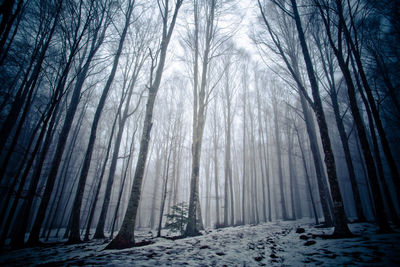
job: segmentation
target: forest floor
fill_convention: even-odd
[[[162,238],[152,238],[152,233],[148,231],[138,231],[137,236],[137,241],[150,240],[155,243],[149,245],[121,250],[103,250],[107,243],[104,239],[76,245],[69,245],[59,244],[50,246],[3,252],[0,256],[0,266],[149,266],[296,266],[400,266],[400,232],[396,230],[393,234],[376,234],[376,225],[368,223],[358,223],[348,225],[356,237],[345,239],[324,239],[317,235],[332,233],[332,228],[316,228],[310,223],[295,221],[279,221],[252,226],[248,225],[221,229],[214,229],[205,231],[202,236],[173,240]]]

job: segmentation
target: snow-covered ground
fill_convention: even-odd
[[[106,245],[105,241],[93,241],[76,245],[65,245],[61,244],[47,247],[34,248],[3,252],[0,256],[0,266],[91,266],[95,265],[108,266],[248,266],[400,266],[400,231],[390,234],[376,234],[376,228],[373,224],[363,223],[350,225],[351,230],[358,236],[347,239],[323,239],[315,235],[332,233],[332,229],[326,228],[314,228],[310,223],[291,221],[267,223],[254,226],[250,225],[205,231],[202,236],[175,240],[160,238],[151,239],[154,243],[146,246],[120,250],[103,250]],[[137,232],[138,240],[151,238],[149,231]],[[305,233],[296,233],[297,228],[303,228]]]

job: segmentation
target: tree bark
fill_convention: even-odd
[[[207,103],[206,94],[206,90],[208,77],[208,69],[210,58],[211,44],[214,31],[215,0],[211,0],[209,13],[207,17],[205,46],[203,55],[201,80],[198,95],[194,100],[196,104],[193,107],[199,109],[194,114],[195,116],[193,122],[192,158],[192,164],[190,188],[188,219],[188,223],[185,232],[185,236],[194,236],[199,234],[197,222],[201,219],[196,216],[202,212],[196,209],[201,206],[198,202],[199,198],[199,184],[200,164],[202,141],[206,117],[206,107]],[[197,11],[193,13],[197,16]],[[195,42],[197,43],[197,33]],[[195,64],[195,68],[197,68],[197,64]],[[193,90],[196,92],[197,88]],[[196,25],[196,30],[198,26]]]
[[[329,28],[329,22],[327,19],[321,6],[319,5],[318,7],[325,26],[329,41],[337,59],[347,85],[347,90],[349,98],[351,111],[357,128],[357,130],[367,166],[368,174],[373,192],[374,201],[376,209],[376,218],[381,232],[390,232],[390,227],[386,219],[384,212],[384,206],[382,196],[379,187],[376,168],[368,142],[366,132],[358,106],[356,96],[355,88],[350,71],[343,57],[341,40],[339,38],[338,49],[332,39],[332,35]],[[341,37],[341,23],[338,26],[339,35],[337,36]]]
[[[130,247],[134,245],[134,230],[141,192],[144,170],[146,163],[152,125],[153,110],[156,97],[160,85],[165,62],[168,45],[174,28],[179,9],[182,3],[182,0],[177,0],[172,20],[168,29],[168,14],[169,12],[168,1],[164,3],[165,8],[163,15],[163,32],[160,50],[160,56],[155,78],[149,88],[149,93],[147,101],[142,136],[141,135],[140,147],[132,188],[131,195],[128,202],[128,206],[118,235],[107,245],[106,249],[120,249]]]
[[[388,163],[395,187],[396,192],[399,197],[400,193],[400,176],[399,171],[397,165],[390,148],[390,145],[387,139],[385,131],[380,118],[378,109],[376,105],[375,100],[372,94],[372,90],[370,86],[362,64],[361,55],[358,46],[356,45],[357,39],[353,40],[345,19],[343,13],[343,8],[342,4],[340,0],[335,0],[338,13],[339,21],[343,30],[345,38],[350,46],[351,50],[355,60],[364,90],[366,94],[379,136],[380,136],[381,144]],[[352,29],[355,31],[356,29],[354,25],[352,14],[351,16]],[[398,202],[400,205],[400,198],[398,198]]]
[[[274,117],[274,127],[275,135],[276,149],[278,165],[279,188],[280,199],[282,212],[282,219],[284,220],[288,220],[288,217],[286,207],[286,202],[284,193],[283,180],[282,162],[281,149],[281,139],[279,131],[280,129],[278,121],[278,105],[276,97],[276,95],[274,95],[272,100]]]
[[[306,161],[302,144],[297,126],[295,124],[295,129],[302,158],[303,166],[305,174],[305,178],[307,186],[307,188],[309,192],[310,200],[311,200],[313,215],[314,213],[315,222],[318,226],[319,222],[318,215],[317,213],[315,201],[313,196],[311,184],[309,175],[308,173]]]
[[[85,80],[92,60],[104,39],[105,33],[105,28],[97,41],[97,30],[94,34],[94,38],[92,39],[91,48],[86,62],[77,78],[76,82],[70,102],[60,134],[55,153],[51,164],[51,168],[46,181],[45,190],[41,201],[39,207],[27,244],[34,245],[39,242],[39,237],[40,231],[46,211],[49,202],[63,154],[68,137],[79,102],[82,87]]]
[[[118,48],[115,55],[110,75],[107,80],[106,84],[104,88],[98,105],[96,110],[92,124],[89,140],[85,156],[84,162],[78,184],[77,193],[74,202],[72,210],[71,230],[68,242],[72,244],[81,242],[81,238],[79,233],[80,227],[80,215],[81,207],[86,181],[88,175],[91,162],[91,159],[97,134],[97,129],[100,119],[103,108],[116,73],[120,56],[121,55],[125,39],[130,24],[131,16],[133,12],[135,0],[131,0],[126,14],[124,27],[119,41]]]
[[[301,23],[300,16],[297,8],[297,4],[295,0],[291,0],[294,17],[302,51],[307,70],[308,77],[311,85],[312,93],[317,121],[319,126],[321,139],[325,155],[325,164],[327,168],[328,178],[329,183],[333,200],[334,224],[335,229],[333,235],[337,237],[343,237],[350,236],[351,233],[347,225],[347,220],[341,195],[336,171],[335,160],[333,154],[327,125],[319,92],[318,84],[316,79],[314,70]]]

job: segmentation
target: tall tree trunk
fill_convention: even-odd
[[[276,149],[278,165],[279,189],[281,190],[279,191],[281,204],[282,214],[282,219],[287,221],[288,217],[286,207],[286,203],[285,199],[283,183],[282,159],[281,152],[281,140],[279,130],[280,130],[278,120],[278,109],[277,105],[278,105],[276,97],[276,95],[273,99],[273,103],[274,123],[275,135]]]
[[[56,192],[56,197],[58,197],[58,200],[56,201],[56,205],[54,209],[54,213],[52,219],[50,223],[49,229],[46,237],[46,241],[48,241],[51,231],[54,227],[61,204],[62,197],[66,188],[69,167],[70,165],[73,153],[73,149],[75,146],[76,142],[80,129],[82,125],[82,121],[86,112],[87,105],[87,101],[79,117],[77,122],[77,126],[74,131],[66,154],[65,161],[62,168],[61,172],[60,183],[62,183],[60,192]]]
[[[262,121],[261,114],[261,105],[260,101],[261,97],[259,92],[258,83],[256,77],[255,78],[255,84],[257,95],[257,110],[258,130],[259,138],[261,139],[261,143],[259,144],[262,146],[258,148],[259,156],[259,161],[261,174],[262,190],[262,207],[263,221],[266,222],[267,220],[266,209],[267,205],[266,200],[265,184],[265,180],[264,167],[266,171],[268,170],[266,164],[263,164],[263,154],[262,152],[265,144],[264,143],[264,137]],[[264,163],[266,163],[266,159],[264,157]],[[267,182],[267,186],[269,187],[269,185]]]
[[[134,150],[135,138],[137,127],[136,127],[134,131],[129,149],[129,154],[123,176],[121,185],[120,186],[118,198],[117,203],[114,214],[111,229],[111,233],[110,237],[112,240],[114,234],[115,226],[118,216],[120,206],[123,193],[125,187],[126,179],[128,175],[128,170],[131,164],[132,155]],[[128,141],[128,136],[127,138],[127,143]]]
[[[28,194],[21,208],[21,223],[17,229],[16,234],[12,239],[10,244],[14,248],[19,248],[23,247],[25,240],[25,234],[28,230],[29,216],[32,212],[32,208],[34,197],[36,194],[37,188],[41,175],[44,163],[54,135],[55,126],[58,122],[60,118],[59,109],[60,103],[56,102],[49,112],[50,112],[51,119],[47,129],[47,131],[40,154],[38,152],[37,166],[35,166],[35,170],[30,182]],[[26,174],[28,176],[30,168],[28,164]],[[43,127],[46,128],[46,123]]]
[[[342,2],[339,0],[335,0],[338,13],[339,21],[343,30],[347,43],[349,44],[356,63],[363,87],[367,97],[370,107],[372,115],[374,119],[377,130],[379,134],[383,151],[386,157],[393,180],[395,187],[396,192],[399,197],[400,193],[400,176],[399,171],[397,165],[390,148],[390,145],[387,139],[382,122],[380,118],[378,109],[376,105],[375,100],[373,96],[371,87],[370,86],[362,63],[361,56],[359,49],[357,45],[357,39],[353,40],[349,29],[347,26],[345,18],[344,18]],[[354,25],[353,17],[351,14],[350,18],[351,18],[352,29],[355,30],[356,28]],[[398,198],[398,202],[400,205],[400,198]],[[350,13],[352,12],[350,9]]]
[[[232,119],[231,108],[232,96],[232,92],[230,92],[230,80],[229,82],[230,66],[231,62],[229,60],[226,64],[225,71],[225,82],[224,91],[226,103],[226,112],[224,108],[225,130],[225,162],[224,167],[225,181],[224,204],[224,226],[234,225],[234,206],[233,195],[232,172],[231,147],[231,135]],[[228,207],[230,207],[230,224],[228,221]],[[230,202],[229,204],[228,196],[230,196]],[[229,193],[228,190],[228,184],[229,186]]]
[[[325,225],[328,227],[333,226],[333,220],[332,215],[329,208],[329,202],[330,197],[329,190],[325,181],[326,181],[324,173],[325,172],[321,158],[321,155],[319,150],[317,136],[315,131],[316,127],[313,120],[311,112],[303,95],[300,93],[300,100],[305,120],[306,127],[312,156],[315,169],[315,173],[317,178],[317,182],[322,210],[324,215]]]
[[[308,191],[309,191],[310,200],[311,200],[313,215],[314,213],[315,222],[318,226],[319,222],[318,215],[317,213],[315,201],[313,196],[311,184],[309,175],[308,173],[306,161],[303,148],[298,129],[296,125],[295,126],[294,124],[299,146],[301,153],[304,171],[305,173],[305,177]]]
[[[153,110],[156,97],[160,85],[166,57],[168,45],[174,28],[179,9],[182,3],[182,0],[178,0],[176,3],[174,13],[169,28],[168,27],[168,14],[169,12],[168,1],[164,3],[165,7],[163,17],[163,33],[160,48],[160,56],[154,82],[152,82],[149,88],[149,93],[147,101],[142,136],[141,135],[140,147],[132,188],[131,195],[128,202],[128,206],[119,233],[105,249],[120,249],[133,246],[134,244],[134,230],[141,192],[144,170],[146,162],[152,124]]]
[[[99,198],[100,191],[102,184],[107,164],[109,158],[109,154],[111,150],[114,134],[115,128],[120,110],[121,105],[119,105],[119,108],[117,113],[115,116],[111,129],[111,131],[107,146],[106,152],[99,177],[95,193],[91,207],[86,228],[85,236],[84,237],[84,241],[89,241],[90,231],[91,226],[93,221],[95,211],[96,211],[97,202]]]
[[[155,228],[156,222],[156,205],[159,188],[160,184],[161,184],[158,180],[158,179],[160,176],[160,171],[162,164],[161,155],[161,150],[160,148],[157,152],[157,154],[155,162],[156,166],[155,167],[155,171],[154,180],[155,178],[154,184],[155,182],[153,194],[151,207],[150,222],[150,228],[153,229]]]
[[[292,214],[292,219],[295,220],[299,218],[298,214],[297,214],[295,202],[298,203],[295,199],[295,191],[297,188],[295,185],[295,181],[296,179],[294,171],[293,154],[292,156],[293,150],[293,146],[292,133],[289,122],[287,122],[287,127],[288,151],[288,165],[289,169],[290,189],[290,194]]]
[[[364,159],[362,155],[360,147],[360,143],[359,138],[357,132],[355,132],[356,136],[355,139],[358,156],[359,160],[362,170],[364,178],[365,184],[367,188],[368,195],[370,207],[372,210],[373,215],[374,217],[376,216],[375,211],[375,207],[373,199],[373,194],[371,188],[370,182],[369,181]]]
[[[131,79],[130,79],[127,91],[127,97],[122,97],[121,100],[120,107],[122,106],[122,102],[126,99],[124,110],[119,120],[118,130],[115,141],[110,167],[105,193],[103,204],[101,211],[94,238],[104,238],[104,229],[108,210],[111,196],[111,192],[113,185],[117,164],[118,160],[118,156],[125,127],[126,122],[128,118],[132,113],[129,114],[129,110],[132,96],[133,94],[133,90],[135,87],[138,74],[143,64],[138,64],[133,68],[135,68],[134,72]],[[137,107],[133,110],[136,111],[140,104],[140,98]]]
[[[331,101],[336,123],[342,145],[345,156],[346,164],[347,168],[352,189],[353,197],[354,202],[358,220],[361,221],[366,221],[362,205],[360,192],[355,173],[349,145],[347,136],[340,111],[339,105],[337,97],[337,92],[335,80],[335,72],[332,60],[330,56],[325,57],[318,35],[314,39],[321,56],[323,69],[329,86],[329,94]]]
[[[47,131],[46,142],[43,147],[44,149],[48,148],[49,142],[52,140],[50,139],[54,124],[56,116],[52,116],[52,110],[49,110],[49,113],[43,123],[43,125],[37,140],[31,156],[27,163],[20,179],[20,183],[13,202],[9,211],[8,216],[3,227],[3,231],[0,237],[0,250],[4,245],[5,241],[7,237],[12,220],[14,218],[23,189],[24,189],[25,183],[35,159],[39,152],[42,142],[43,138]],[[35,186],[35,190],[37,183],[34,179],[31,184],[30,189],[34,189],[31,187]],[[22,240],[19,240],[18,245],[19,246],[23,245],[25,236],[23,236]],[[31,191],[27,198],[33,198],[35,192]],[[26,207],[30,208],[32,201],[24,204],[28,205]],[[50,123],[49,128],[47,128],[50,119],[51,119]],[[24,224],[28,222],[21,221]],[[22,217],[24,214],[21,210]],[[26,212],[29,216],[29,211],[28,211]],[[23,224],[18,226],[23,227]],[[24,234],[25,234],[25,229],[23,230]],[[14,244],[15,247],[18,244]],[[24,208],[25,211],[25,205]]]
[[[305,37],[297,7],[297,4],[295,0],[291,0],[294,17],[302,51],[307,70],[308,77],[310,82],[314,104],[314,109],[319,127],[322,144],[325,155],[325,159],[324,159],[327,170],[331,193],[333,200],[334,224],[335,229],[333,235],[337,237],[345,237],[351,235],[350,231],[347,224],[347,220],[341,195],[336,171],[335,160],[333,154],[327,125],[322,104],[322,101],[320,97],[318,85],[315,74]]]
[[[342,44],[339,39],[338,48],[336,46],[333,40],[327,20],[321,6],[318,6],[321,16],[323,20],[331,47],[333,50],[338,61],[339,66],[342,72],[346,82],[348,95],[349,96],[350,106],[361,144],[367,166],[368,174],[371,183],[376,211],[376,218],[381,232],[387,232],[391,230],[384,213],[384,207],[382,195],[380,191],[376,168],[368,142],[366,132],[358,106],[355,88],[349,68],[343,57],[342,50]],[[341,32],[341,24],[339,24],[339,38]]]
[[[168,185],[169,171],[169,167],[171,152],[171,150],[172,140],[171,143],[169,147],[167,145],[166,152],[167,153],[169,153],[166,156],[166,163],[164,168],[163,181],[163,188],[161,197],[161,201],[159,218],[158,229],[157,233],[157,237],[161,237],[162,220],[163,218],[164,211],[167,193]],[[168,139],[167,137],[167,141],[168,143]]]
[[[78,184],[77,193],[74,200],[71,224],[71,230],[69,238],[67,243],[77,243],[81,242],[80,233],[79,235],[80,225],[80,218],[82,201],[87,177],[89,172],[94,145],[96,139],[98,123],[99,123],[101,115],[103,109],[110,89],[115,76],[118,65],[119,60],[121,55],[124,43],[127,32],[130,25],[131,16],[134,8],[135,0],[131,0],[128,7],[127,14],[126,14],[124,27],[120,38],[118,48],[114,57],[113,65],[111,71],[110,75],[107,80],[106,84],[104,88],[98,105],[96,110],[92,124],[89,140],[85,156],[84,162]]]
[[[201,81],[198,93],[198,97],[195,96],[194,102],[198,104],[193,105],[198,109],[194,114],[195,116],[193,122],[192,159],[192,165],[190,187],[189,207],[188,216],[188,223],[185,232],[185,236],[192,236],[200,234],[197,224],[201,219],[196,217],[202,213],[198,208],[200,207],[199,200],[199,184],[200,164],[202,141],[206,117],[206,104],[207,106],[206,91],[211,48],[211,43],[214,31],[215,0],[211,0],[209,13],[207,19],[205,36],[206,34],[205,46],[203,55],[202,68]],[[198,30],[198,23],[195,23],[196,31]],[[197,16],[197,10],[193,13]],[[196,38],[195,42],[197,43],[197,33],[195,38]],[[198,54],[198,50],[194,52]],[[195,64],[195,68],[197,68],[197,64]],[[197,92],[197,88],[193,91]]]
[[[122,118],[122,122],[120,120],[118,132],[116,136],[110,168],[106,186],[105,194],[98,223],[97,224],[95,233],[93,238],[99,239],[105,237],[104,233],[104,229],[108,210],[110,202],[111,194],[112,189],[117,165],[119,151],[122,139],[123,129],[124,131],[125,118]]]
[[[15,96],[14,101],[7,116],[2,125],[0,133],[0,151],[3,151],[7,141],[11,135],[11,133],[14,128],[25,102],[25,111],[30,106],[30,102],[35,88],[36,83],[39,77],[43,62],[57,25],[59,21],[58,20],[61,10],[63,0],[58,0],[57,6],[51,28],[47,36],[44,33],[45,39],[40,41],[44,42],[39,54],[38,59],[33,70],[31,75],[29,78],[26,76],[27,82],[23,81],[20,88]],[[23,122],[24,116],[20,117],[20,123]],[[4,176],[0,176],[0,182],[1,182]]]
[[[268,134],[268,127],[267,129],[268,123],[268,118],[266,113],[265,116],[265,138],[262,130],[261,132],[262,148],[264,161],[266,180],[267,184],[268,202],[268,221],[272,222],[272,217],[271,196],[271,184],[269,172],[269,155]],[[259,125],[262,127],[262,124]]]
[[[211,159],[210,150],[212,149],[208,149],[208,155],[206,164],[205,169],[206,177],[206,181],[205,185],[206,189],[205,195],[206,199],[205,208],[205,225],[206,227],[210,227],[211,226],[210,219],[211,219],[210,214],[210,198],[211,200],[210,191],[211,182],[210,180],[211,166],[210,168],[211,163]]]
[[[216,219],[216,227],[220,227],[220,217],[219,196],[219,191],[218,166],[218,150],[217,129],[217,118],[216,109],[215,107],[214,114],[214,124],[213,145],[213,152],[214,176],[214,181],[215,199]]]
[[[246,222],[246,192],[247,188],[246,175],[247,177],[246,168],[246,151],[247,147],[246,142],[246,136],[247,128],[246,130],[247,122],[246,112],[247,98],[247,78],[244,73],[243,77],[243,87],[244,91],[243,100],[243,122],[242,120],[243,127],[242,148],[243,152],[242,159],[243,163],[242,178],[242,224],[244,225]]]
[[[104,28],[98,40],[97,37],[97,30],[95,33],[91,44],[91,48],[87,60],[77,78],[70,102],[60,134],[55,153],[51,164],[51,168],[48,175],[43,196],[41,201],[39,207],[28,241],[28,244],[35,245],[39,242],[39,237],[40,231],[50,199],[61,161],[62,157],[68,137],[79,102],[81,91],[89,69],[92,60],[104,39],[105,34],[105,30]]]

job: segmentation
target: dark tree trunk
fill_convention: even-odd
[[[32,208],[34,198],[36,194],[37,188],[41,175],[44,163],[50,146],[53,138],[55,125],[57,125],[60,118],[59,109],[59,102],[53,104],[56,105],[48,112],[52,112],[51,118],[43,144],[41,151],[37,160],[37,166],[35,166],[35,170],[30,182],[28,194],[24,200],[24,204],[21,208],[21,223],[17,229],[16,234],[12,239],[10,244],[14,248],[19,248],[23,247],[25,240],[25,234],[28,230],[29,216],[32,212],[31,208]],[[30,167],[29,164],[26,168],[26,172],[24,176],[29,174]],[[46,128],[46,124],[42,127]]]
[[[102,93],[99,103],[96,110],[92,124],[89,140],[85,156],[84,162],[78,184],[77,192],[72,209],[71,232],[67,243],[77,243],[81,242],[80,233],[80,215],[81,207],[86,181],[89,171],[91,160],[92,155],[96,138],[98,124],[100,120],[101,114],[105,104],[106,100],[117,70],[118,64],[125,40],[130,23],[131,17],[134,7],[134,0],[129,4],[129,5],[125,19],[125,23],[119,42],[118,48],[115,55],[112,69]]]
[[[342,145],[345,156],[346,164],[347,168],[352,189],[353,197],[354,202],[358,220],[364,222],[366,220],[362,206],[361,197],[360,192],[355,173],[349,145],[347,136],[340,111],[339,105],[337,97],[337,90],[336,88],[333,63],[331,57],[328,56],[324,57],[322,46],[317,36],[314,38],[321,56],[323,67],[324,72],[328,81],[329,87],[329,94],[331,101],[336,123]]]
[[[117,203],[114,214],[113,219],[110,238],[113,238],[113,236],[115,228],[116,221],[118,217],[118,214],[124,189],[129,167],[130,167],[132,155],[134,150],[135,138],[135,136],[137,128],[135,128],[135,131],[132,137],[132,138],[129,150],[129,154],[123,176],[122,181],[119,192]]]
[[[298,130],[297,126],[295,124],[295,129],[297,136],[299,147],[300,148],[303,165],[304,170],[305,174],[305,178],[312,206],[312,210],[314,215],[315,221],[315,222],[318,226],[319,222],[318,215],[317,213],[315,201],[313,196],[311,184],[310,179],[310,177],[308,173],[306,161],[302,144]]]
[[[399,197],[400,194],[400,178],[399,171],[397,165],[390,148],[390,145],[387,139],[382,122],[380,118],[378,109],[375,102],[370,85],[369,85],[367,77],[365,73],[360,54],[359,49],[357,45],[357,39],[353,40],[345,19],[343,13],[343,7],[341,1],[336,0],[336,5],[338,10],[339,22],[343,28],[344,35],[347,41],[351,48],[351,52],[354,56],[355,60],[364,90],[367,96],[367,99],[369,103],[372,115],[374,119],[377,130],[380,137],[382,147],[388,163],[395,187],[396,192]],[[351,16],[351,20],[353,31],[355,28],[353,18]],[[398,198],[398,202],[400,205],[400,198]]]
[[[91,44],[91,48],[86,62],[78,76],[72,95],[67,113],[62,127],[54,156],[51,164],[51,168],[46,181],[45,189],[30,235],[28,241],[29,244],[34,245],[38,243],[40,231],[50,199],[58,172],[62,157],[68,137],[79,102],[82,87],[85,80],[92,60],[97,51],[104,39],[105,28],[97,41],[97,31],[95,34]]]
[[[335,229],[333,236],[343,237],[350,236],[351,233],[347,225],[347,220],[340,191],[336,170],[335,161],[333,154],[327,125],[319,92],[318,84],[316,79],[314,70],[301,23],[300,16],[298,12],[296,0],[291,0],[292,7],[297,30],[301,46],[309,80],[310,81],[314,103],[314,109],[319,127],[322,144],[325,155],[325,159],[324,159],[327,170],[331,193],[333,200],[334,224]]]
[[[369,179],[370,179],[373,192],[377,222],[381,232],[390,232],[390,227],[384,213],[384,207],[382,195],[380,191],[379,186],[376,167],[372,155],[368,142],[366,132],[358,106],[356,96],[355,88],[350,71],[343,57],[340,40],[339,41],[339,48],[336,47],[334,42],[324,13],[321,6],[319,8],[326,30],[330,44],[338,61],[339,66],[342,72],[346,82],[348,95],[349,96],[350,106],[359,137],[367,167]],[[341,30],[339,23],[339,35]]]
[[[116,114],[113,122],[109,139],[107,146],[106,154],[104,158],[104,160],[101,171],[99,177],[98,182],[93,200],[92,204],[91,202],[91,207],[86,228],[85,236],[84,237],[84,241],[89,241],[90,233],[90,229],[93,221],[94,215],[99,197],[100,191],[102,184],[107,164],[109,158],[109,154],[111,150],[114,133],[116,124],[120,110],[118,110],[117,114]],[[120,104],[119,109],[121,106]]]
[[[52,130],[52,128],[46,129],[49,122],[50,118],[53,118],[52,122],[54,123],[55,117],[52,117],[52,112],[50,111],[43,123],[43,125],[34,148],[32,154],[25,167],[24,171],[20,180],[19,186],[17,191],[12,205],[8,213],[8,216],[3,227],[3,231],[0,240],[0,248],[3,247],[9,231],[11,224],[13,218],[14,218],[20,198],[25,185],[26,180],[29,174],[31,168],[38,153],[47,129],[48,131],[47,142],[50,142],[50,133]],[[23,245],[24,241],[24,235],[21,241],[15,243],[23,243],[17,245]],[[37,183],[36,181],[32,181],[32,187],[36,185]],[[31,201],[26,205],[30,206],[32,201]],[[35,192],[31,192],[33,198]],[[25,213],[21,212],[21,216]],[[30,197],[28,194],[28,198]],[[29,210],[27,213],[29,214]],[[23,232],[25,233],[25,229]]]
[[[163,26],[163,36],[161,41],[160,56],[155,78],[149,89],[149,93],[147,101],[143,129],[140,144],[140,148],[132,188],[131,195],[128,204],[127,210],[118,235],[117,235],[105,249],[120,249],[130,247],[134,245],[134,230],[141,192],[144,170],[146,163],[152,125],[153,110],[156,97],[160,85],[165,62],[168,45],[174,28],[179,9],[182,3],[182,0],[177,0],[172,20],[168,29],[167,20],[169,10],[168,7],[168,2],[165,3]]]
[[[14,101],[8,114],[2,125],[0,133],[0,151],[3,151],[7,141],[10,137],[22,109],[25,102],[25,110],[27,110],[31,103],[30,102],[32,98],[36,83],[39,77],[43,62],[57,25],[58,25],[58,20],[61,10],[63,0],[59,0],[57,6],[52,25],[47,36],[44,34],[47,38],[46,40],[40,40],[44,42],[39,54],[37,61],[30,77],[29,78],[26,76],[27,81],[23,81],[19,90],[17,94],[14,99]],[[22,115],[20,119],[20,124],[23,123],[24,119],[27,116]],[[4,176],[0,176],[0,182],[1,182]]]

